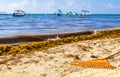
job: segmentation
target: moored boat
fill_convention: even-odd
[[[15,10],[14,14],[13,12],[13,17],[21,17],[26,15],[26,13],[24,11],[20,10]]]
[[[85,16],[90,15],[90,11],[86,10],[82,10],[80,16]]]
[[[62,12],[59,8],[57,12],[56,11],[56,16],[62,16]]]

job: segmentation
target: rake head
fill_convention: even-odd
[[[70,63],[73,65],[85,67],[93,68],[106,69],[114,69],[115,67],[110,64],[106,58],[102,58],[104,59],[99,59],[86,61],[74,61]]]

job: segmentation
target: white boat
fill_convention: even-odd
[[[81,16],[83,16],[90,15],[90,11],[86,10],[82,10],[81,12]]]
[[[20,10],[15,10],[15,12],[13,14],[14,17],[21,17],[26,15],[26,13],[24,11]]]
[[[56,11],[56,16],[62,16],[62,12],[59,8],[57,12]]]

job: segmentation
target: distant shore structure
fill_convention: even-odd
[[[0,12],[0,15],[6,15],[6,13],[7,12],[4,11]]]
[[[13,12],[13,17],[22,17],[26,15],[26,13],[24,11],[20,10],[15,10],[14,14]]]

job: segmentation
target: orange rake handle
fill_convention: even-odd
[[[116,53],[111,55],[105,58],[108,59],[109,59],[115,56],[119,56],[120,54],[120,52],[118,52]]]

